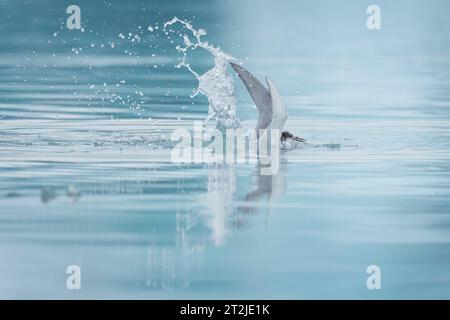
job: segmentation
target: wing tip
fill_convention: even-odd
[[[233,69],[237,72],[242,69],[242,67],[235,63],[230,61],[229,63]]]

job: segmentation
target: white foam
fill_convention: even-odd
[[[198,81],[198,86],[192,97],[196,96],[199,93],[203,94],[208,98],[209,104],[209,113],[206,122],[212,119],[217,121],[219,127],[229,128],[238,126],[239,122],[236,116],[236,99],[234,95],[234,82],[232,77],[228,73],[227,68],[228,62],[232,60],[236,61],[236,59],[205,41],[200,40],[202,36],[206,35],[206,31],[202,29],[196,29],[189,23],[176,17],[168,21],[164,25],[164,30],[176,23],[182,24],[195,38],[195,42],[191,41],[188,34],[181,31],[177,33],[183,37],[184,46],[177,45],[176,50],[182,54],[181,61],[176,67],[180,68],[183,67],[190,71],[195,76]],[[199,74],[191,68],[190,64],[186,61],[186,54],[189,49],[194,50],[198,48],[203,49],[210,53],[214,60],[214,66],[204,74]]]

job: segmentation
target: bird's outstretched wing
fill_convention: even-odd
[[[273,114],[272,119],[270,126],[271,129],[279,129],[281,132],[288,117],[286,105],[282,101],[281,97],[278,91],[274,85],[270,80],[266,78],[271,98],[272,104],[272,110]]]
[[[232,62],[229,63],[239,76],[243,82],[246,87],[256,106],[258,111],[258,118],[256,127],[257,133],[259,129],[265,129],[271,124],[272,120],[272,99],[270,93],[259,80],[255,78],[252,74],[242,67]]]

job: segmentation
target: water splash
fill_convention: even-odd
[[[209,102],[209,109],[208,116],[205,123],[212,119],[217,121],[218,128],[235,128],[239,126],[239,122],[236,116],[236,99],[234,95],[234,81],[227,71],[228,62],[232,60],[237,61],[236,59],[205,41],[200,40],[202,36],[207,35],[204,29],[196,29],[189,23],[176,17],[164,23],[164,29],[167,34],[167,28],[176,23],[180,23],[185,28],[177,33],[183,38],[184,45],[177,45],[176,50],[182,54],[180,63],[175,66],[178,68],[184,67],[194,75],[198,81],[198,87],[191,97],[195,97],[199,93],[204,94],[207,98]],[[204,74],[199,74],[191,68],[190,64],[186,61],[188,50],[194,50],[198,48],[202,48],[211,54],[214,60],[214,66]],[[195,39],[194,43],[188,37],[191,32]]]

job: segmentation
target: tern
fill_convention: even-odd
[[[280,140],[283,142],[294,141],[306,143],[303,138],[295,136],[287,131],[282,131],[285,123],[288,117],[287,109],[281,98],[280,94],[272,82],[266,77],[268,89],[255,77],[247,70],[236,63],[230,62],[230,64],[244,84],[256,106],[258,113],[256,128],[257,135],[261,130],[270,129],[277,129],[281,132]]]

